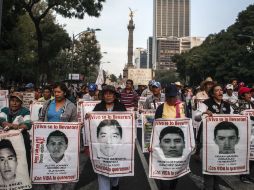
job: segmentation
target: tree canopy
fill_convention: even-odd
[[[177,64],[177,71],[180,75],[180,77],[190,84],[193,85],[197,85],[204,79],[209,76],[221,83],[227,83],[230,79],[234,78],[238,78],[239,80],[243,80],[248,83],[253,82],[254,68],[254,5],[250,5],[247,9],[239,13],[238,17],[235,23],[227,28],[227,30],[223,30],[216,34],[210,34],[206,39],[201,46],[193,48],[189,52],[174,56],[173,59]]]

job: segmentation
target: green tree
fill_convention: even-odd
[[[186,77],[189,78],[192,85],[196,85],[209,76],[213,77],[216,80],[221,83],[226,83],[233,78],[237,78],[246,82],[253,82],[254,66],[254,5],[250,5],[247,9],[239,13],[238,17],[236,21],[233,25],[229,26],[227,30],[223,30],[216,34],[212,34],[208,36],[201,46],[192,49],[188,52],[174,57],[173,59],[177,64],[177,70],[180,74],[181,78],[185,79]]]
[[[41,24],[50,11],[54,11],[59,14],[65,17],[71,18],[73,17],[81,19],[83,18],[85,14],[92,16],[98,17],[102,8],[102,3],[106,0],[44,0],[46,1],[40,0],[16,0],[14,5],[19,7],[22,6],[26,12],[27,12],[31,19],[34,24],[36,33],[37,41],[37,47],[38,59],[35,72],[37,77],[39,72],[41,72],[44,65],[49,63],[44,60],[43,49],[43,40],[44,36],[42,31]],[[50,68],[47,65],[46,68]]]
[[[110,77],[110,81],[113,82],[117,82],[117,77],[113,74],[111,74]]]
[[[178,81],[178,77],[177,77],[175,72],[173,71],[167,71],[159,70],[155,72],[155,80],[161,83],[162,86],[165,86],[171,83]]]
[[[100,51],[100,47],[98,45],[98,41],[96,40],[96,36],[94,31],[89,31],[91,32],[84,32],[84,33],[80,35],[79,41],[75,41],[74,53],[73,62],[73,71],[81,74],[85,76],[86,80],[87,78],[89,82],[95,82],[96,78],[98,74],[99,67],[102,56]]]

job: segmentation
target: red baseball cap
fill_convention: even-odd
[[[245,93],[249,93],[251,90],[251,88],[243,87],[241,87],[238,93],[240,96],[244,94]]]

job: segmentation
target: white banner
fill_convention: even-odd
[[[152,178],[166,180],[170,180],[178,178],[190,172],[189,165],[190,157],[195,145],[193,130],[190,119],[176,119],[164,120],[160,119],[155,121],[154,124],[151,141],[151,145],[152,152],[150,153],[149,166],[149,177]]]
[[[132,176],[134,175],[134,159],[135,137],[135,128],[134,124],[135,120],[134,114],[129,112],[91,112],[91,115],[89,119],[89,140],[90,156],[94,170],[97,173],[107,176],[111,177]]]
[[[39,115],[42,108],[45,102],[35,101],[31,104],[30,105],[30,113],[31,121],[38,121],[39,119]]]
[[[99,101],[85,101],[84,99],[80,99],[78,103],[78,108],[77,106],[78,111],[78,115],[79,116],[80,113],[80,117],[78,117],[78,119],[79,122],[80,120],[83,124],[82,132],[83,142],[84,146],[88,146],[88,142],[87,137],[89,135],[87,131],[88,131],[87,126],[88,128],[88,120],[85,119],[86,114],[92,111],[93,111],[93,110],[96,105],[97,104],[101,102]]]
[[[128,79],[134,80],[133,81],[135,86],[136,85],[147,85],[150,80],[152,80],[152,70],[150,69],[128,69]]]
[[[251,131],[250,146],[250,160],[254,160],[254,109],[248,109],[250,110],[245,110],[243,111],[243,115],[246,115],[250,117],[250,125]]]
[[[22,92],[23,96],[23,104],[22,105],[28,109],[30,108],[30,104],[33,103],[34,99],[35,101],[35,93],[33,92]]]
[[[71,123],[55,122],[34,122],[33,128],[32,167],[31,177],[34,184],[66,183],[78,181],[79,177],[79,150],[80,134],[79,136],[80,128],[80,124],[75,122]]]
[[[4,107],[8,107],[9,105],[8,96],[8,92],[9,94],[8,90],[0,90],[0,110]]]
[[[153,124],[155,116],[155,110],[149,112],[145,112],[141,114],[142,118],[142,149],[143,153],[149,152],[148,151],[148,147],[150,147],[150,142],[153,126]]]
[[[0,131],[0,174],[1,172],[0,179],[0,188],[1,190],[24,189],[28,189],[32,188],[31,183],[29,176],[27,163],[26,152],[23,138],[22,133],[18,130],[11,130],[7,132],[4,131]]]
[[[211,175],[234,175],[245,174],[249,173],[249,164],[250,132],[249,121],[247,116],[226,114],[224,115],[215,115],[212,117],[208,117],[203,120],[203,159],[203,173]]]

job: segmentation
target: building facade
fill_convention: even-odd
[[[171,57],[175,54],[180,53],[186,50],[191,48],[190,42],[184,38],[190,36],[190,0],[154,0],[154,14],[153,37],[153,56],[152,54],[153,69],[158,70],[164,69],[171,70],[176,70],[175,64],[171,61]]]
[[[147,40],[147,62],[148,68],[153,68],[152,62],[152,58],[153,46],[153,37],[149,37]]]
[[[190,0],[155,0],[154,3],[155,9],[156,27],[156,34],[157,38],[164,37],[168,37],[172,36],[177,37],[181,37],[190,36]]]
[[[136,48],[134,52],[134,57],[135,67],[138,68],[148,68],[147,61],[147,50],[143,48]]]

